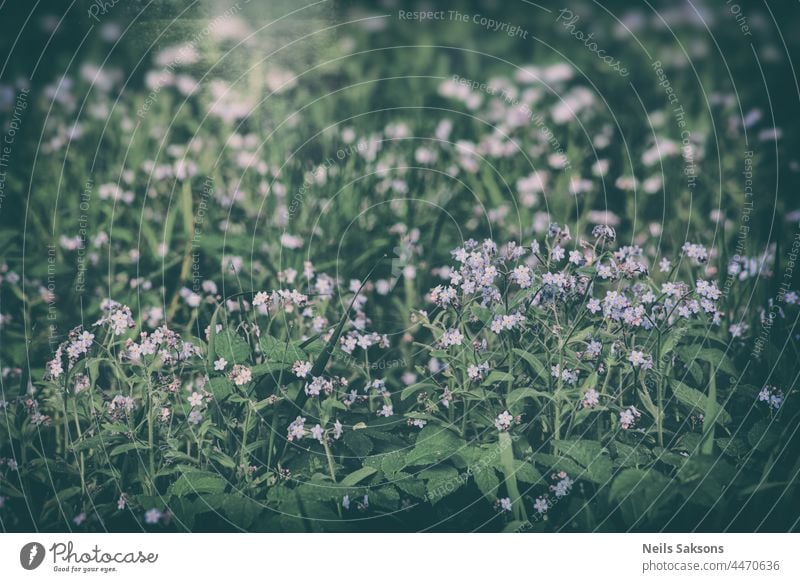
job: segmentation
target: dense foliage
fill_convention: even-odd
[[[555,10],[546,22],[521,11],[494,15],[554,38],[573,59],[466,22],[448,22],[437,28],[366,16],[355,7],[333,15],[312,8],[305,20],[287,19],[278,33],[248,16],[251,7],[234,4],[196,29],[174,30],[161,19],[99,25],[81,54],[47,79],[3,81],[4,113],[19,131],[5,188],[26,193],[27,207],[1,210],[12,225],[2,231],[0,447],[0,524],[4,530],[299,531],[467,531],[786,530],[798,527],[798,316],[798,215],[778,176],[798,169],[778,153],[789,145],[757,87],[736,87],[708,55],[710,41],[683,11],[663,13],[676,29],[696,41],[686,51],[657,25],[662,15],[626,8],[624,22],[640,33],[653,58],[645,61],[619,27],[597,24],[603,44],[641,78],[633,84],[567,33]],[[726,51],[734,71],[750,69],[748,48]],[[780,75],[780,56],[764,64],[771,79]],[[592,7],[573,8],[588,31]],[[721,42],[740,33],[729,26],[718,33]]]

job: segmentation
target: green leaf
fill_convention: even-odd
[[[548,472],[553,472],[564,471],[573,476],[584,473],[584,468],[579,465],[569,458],[564,456],[556,456],[544,453],[535,453],[532,457],[535,462],[545,467]]]
[[[704,413],[711,408],[711,404],[707,396],[701,392],[677,380],[671,380],[672,391],[676,398],[683,404],[700,413]],[[717,405],[718,411],[716,417],[716,421],[721,424],[727,424],[731,422],[732,418],[723,407]]]
[[[361,432],[353,430],[345,432],[343,439],[348,448],[358,457],[364,457],[370,453],[373,447],[372,440]]]
[[[250,527],[263,509],[262,505],[256,501],[243,495],[235,494],[226,494],[221,506],[222,511],[229,520],[234,524],[245,529]]]
[[[581,342],[586,340],[589,336],[593,334],[595,330],[592,326],[588,326],[575,333],[569,338],[568,345]]]
[[[223,478],[216,474],[204,471],[186,471],[168,488],[168,494],[180,497],[195,493],[220,493],[224,492],[226,486],[226,482]]]
[[[623,467],[630,467],[645,464],[649,462],[651,457],[648,450],[640,446],[635,447],[619,442],[615,442],[611,445],[616,454],[613,461],[616,466]]]
[[[282,365],[286,367],[293,365],[297,361],[307,361],[309,356],[300,348],[298,342],[289,342],[264,334],[259,338],[259,344],[263,353],[267,359],[267,363],[273,363],[277,365]]]
[[[443,465],[424,470],[420,474],[420,478],[426,481],[427,498],[433,504],[454,492],[468,481],[468,476],[459,474],[458,470],[451,466]]]
[[[398,450],[385,455],[381,461],[381,470],[390,478],[401,470],[406,466],[406,455]]]
[[[348,487],[354,486],[363,480],[377,472],[376,468],[370,467],[363,467],[355,471],[346,476],[340,483],[341,486]]]
[[[595,441],[578,439],[572,440],[565,439],[558,442],[558,449],[561,453],[570,457],[586,468],[594,459],[603,454],[604,450],[601,444]]]
[[[591,481],[602,485],[608,482],[611,478],[613,466],[610,458],[601,444],[595,441],[585,440],[563,440],[558,443],[559,451],[573,459],[586,469],[578,474],[572,476],[585,478]]]
[[[146,443],[126,443],[115,446],[108,455],[112,457],[134,450],[145,450],[149,448],[149,445]]]
[[[250,355],[250,347],[246,340],[231,330],[223,330],[216,335],[215,344],[215,350],[218,358],[223,358],[230,363],[243,363],[247,361]]]
[[[498,370],[492,370],[482,384],[485,386],[489,386],[496,383],[500,383],[512,381],[514,380],[514,375],[509,373]]]
[[[614,501],[621,501],[627,497],[641,503],[644,508],[659,497],[670,484],[670,480],[657,471],[630,468],[622,471],[614,480],[609,491],[609,500]]]
[[[216,401],[221,402],[232,393],[231,380],[226,377],[215,377],[210,379],[206,386],[208,390],[212,393]]]
[[[379,507],[393,511],[399,507],[400,495],[394,487],[389,486],[386,486],[375,489],[371,489],[369,496],[369,502],[371,507],[374,506]]]
[[[520,520],[527,521],[527,517],[517,483],[517,479],[515,475],[515,463],[513,445],[509,432],[501,432],[499,435],[500,459],[501,467],[505,477],[505,485],[511,499],[514,518]]]
[[[510,410],[516,406],[520,401],[526,398],[529,398],[535,401],[540,398],[545,398],[552,401],[554,399],[553,395],[540,391],[535,390],[531,388],[518,388],[509,393],[506,398],[506,405]]]
[[[536,469],[532,463],[524,460],[515,460],[514,467],[514,473],[518,481],[529,484],[540,484],[544,483],[544,479],[540,472]]]
[[[427,425],[418,434],[414,449],[407,455],[406,465],[432,464],[438,461],[457,455],[465,443],[451,431],[436,425]]]
[[[493,502],[497,499],[500,482],[495,470],[492,466],[485,466],[474,472],[473,476],[477,487],[486,498],[488,501]]]
[[[426,388],[437,388],[436,384],[428,383],[415,383],[403,389],[400,395],[400,399],[403,400],[407,399],[408,397],[417,392]]]
[[[738,376],[738,372],[735,366],[731,360],[722,350],[714,348],[704,348],[697,351],[694,355],[696,359],[706,361],[712,365],[712,374],[716,375],[720,371],[724,372],[732,376]]]
[[[528,352],[518,348],[514,348],[513,351],[516,355],[523,359],[529,366],[534,373],[546,382],[549,382],[549,375],[544,363],[539,358]]]
[[[408,473],[403,472],[399,472],[394,475],[393,485],[410,496],[420,499],[424,498],[426,494],[425,486],[423,482]]]

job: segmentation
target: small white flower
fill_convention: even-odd
[[[288,440],[292,441],[295,439],[299,439],[303,438],[305,434],[304,423],[306,419],[298,415],[295,420],[289,425],[288,430]]]
[[[585,392],[583,397],[582,404],[584,408],[595,408],[599,403],[599,393],[594,389],[590,389]]]
[[[313,366],[311,362],[305,361],[297,361],[293,364],[292,371],[298,378],[305,378],[310,372]]]
[[[155,508],[152,508],[145,513],[144,517],[145,523],[152,525],[157,524],[164,514],[159,510]]]
[[[626,430],[633,427],[636,421],[642,414],[633,406],[629,406],[628,408],[624,410],[619,413],[619,417],[621,428]]]
[[[214,370],[216,371],[220,371],[224,370],[227,365],[227,361],[223,358],[222,357],[214,361]]]
[[[230,376],[233,381],[237,386],[241,386],[251,381],[252,377],[252,373],[250,369],[246,366],[237,364],[233,368],[230,374]]]
[[[453,328],[448,330],[444,332],[440,340],[440,345],[445,348],[453,346],[458,346],[462,345],[463,338],[463,334],[457,329]]]
[[[269,305],[270,297],[268,293],[262,291],[257,293],[254,297],[252,302],[253,306],[258,307],[264,305]]]
[[[504,412],[497,416],[494,423],[497,429],[502,432],[507,431],[510,427],[513,421],[513,417],[508,411],[504,411]]]

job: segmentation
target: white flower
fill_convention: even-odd
[[[331,381],[321,377],[314,377],[305,387],[305,393],[309,396],[319,396],[323,392],[329,394],[333,389],[333,385]]]
[[[146,524],[154,525],[158,523],[164,514],[159,510],[155,508],[152,508],[145,513],[144,518]]]
[[[343,432],[343,426],[338,419],[337,419],[334,424],[333,438],[338,440],[342,436]]]
[[[440,340],[440,345],[445,348],[453,346],[458,346],[462,345],[463,338],[463,334],[457,329],[453,328],[444,332]]]
[[[585,392],[583,397],[582,404],[584,408],[595,408],[599,403],[599,396],[598,392],[594,389],[590,389]]]
[[[489,368],[488,363],[483,363],[479,365],[470,365],[467,370],[468,376],[471,380],[475,381],[483,379],[485,375]]]
[[[510,497],[499,498],[498,501],[501,511],[508,512],[512,512],[512,503]]]
[[[660,272],[668,272],[671,268],[671,263],[669,259],[665,257],[664,256],[659,263],[659,268]]]
[[[246,366],[237,364],[233,368],[230,374],[230,376],[233,381],[237,386],[241,386],[251,381],[252,377],[252,373],[250,369]]]
[[[782,406],[784,399],[784,395],[782,391],[776,387],[765,385],[759,393],[758,397],[758,401],[767,402],[770,407],[777,410]]]
[[[196,392],[192,392],[191,396],[187,399],[191,407],[198,407],[202,406],[203,401],[203,397],[200,393]]]
[[[682,252],[688,257],[693,259],[699,263],[705,263],[708,259],[708,252],[706,248],[701,245],[687,242],[682,247]]]
[[[197,425],[202,421],[202,414],[196,410],[192,410],[189,414],[187,419],[190,424]]]
[[[221,357],[215,361],[214,362],[214,370],[216,371],[220,371],[224,370],[227,364],[227,361],[223,358]]]
[[[132,397],[120,395],[116,395],[109,404],[108,407],[109,413],[113,416],[117,416],[132,411],[134,407],[134,401]]]
[[[568,494],[573,484],[574,483],[572,479],[565,475],[552,489],[557,497],[559,498],[563,497]]]
[[[295,439],[299,439],[303,438],[305,434],[304,423],[306,419],[298,415],[295,420],[289,425],[288,430],[288,440],[292,441]]]
[[[653,365],[652,357],[639,350],[632,350],[630,354],[628,360],[632,363],[634,367],[641,367],[645,369],[651,369]]]
[[[269,305],[270,297],[268,293],[262,291],[257,293],[254,297],[252,302],[253,306],[258,307],[264,305]]]
[[[387,417],[387,418],[393,415],[393,407],[391,404],[387,404],[382,406],[381,410],[377,412],[377,415]]]
[[[739,323],[730,325],[729,330],[731,337],[735,338],[742,337],[749,330],[749,326],[745,323]]]
[[[718,300],[721,296],[721,291],[717,286],[716,282],[710,282],[703,280],[698,280],[696,284],[696,290],[699,295],[713,301]]]
[[[311,430],[311,436],[315,439],[322,443],[323,443],[324,431],[320,424],[316,424]]]
[[[515,268],[512,272],[510,276],[511,280],[520,286],[521,288],[526,289],[530,287],[532,283],[531,271],[529,267],[522,265]]]
[[[549,503],[544,497],[540,496],[535,500],[534,504],[534,508],[539,514],[543,514],[547,511],[549,507]]]
[[[513,421],[513,417],[507,410],[497,416],[494,423],[497,429],[502,432],[507,431],[510,427]]]
[[[626,430],[633,427],[636,421],[642,414],[633,406],[629,406],[628,408],[620,412],[619,417],[621,428]]]
[[[305,361],[297,361],[293,364],[292,371],[298,378],[305,378],[310,372],[313,366],[311,362]]]

